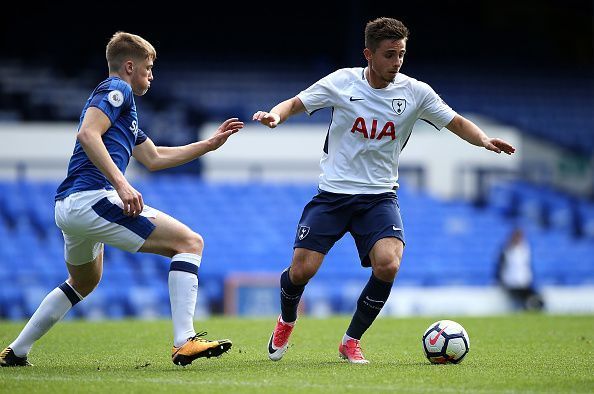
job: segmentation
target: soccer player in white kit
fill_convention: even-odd
[[[75,148],[69,164],[67,176],[58,188],[55,199],[55,221],[63,233],[65,257],[69,278],[48,294],[16,339],[0,353],[0,366],[29,366],[27,356],[34,342],[40,338],[75,305],[95,289],[102,277],[104,248],[105,243],[130,252],[154,253],[171,258],[168,281],[174,334],[171,360],[178,365],[189,365],[195,358],[218,356],[229,350],[232,345],[230,340],[206,340],[203,332],[196,334],[193,323],[198,283],[197,277],[204,245],[202,237],[177,220],[145,204],[141,194],[130,185],[123,174],[132,155],[151,171],[173,167],[186,163],[220,147],[234,133],[244,126],[236,117],[222,123],[210,138],[183,146],[171,147],[156,146],[139,127],[134,95],[141,96],[147,92],[153,79],[152,69],[156,54],[154,47],[142,37],[124,32],[116,32],[107,45],[106,54],[110,76],[98,85],[91,94],[82,111]]]
[[[404,231],[397,198],[399,156],[410,136],[415,122],[419,119],[429,122],[438,129],[445,127],[469,143],[499,153],[511,154],[516,150],[508,143],[500,139],[488,137],[481,129],[446,105],[429,85],[400,73],[406,51],[408,30],[401,21],[390,18],[379,18],[366,24],[364,54],[368,66],[340,69],[324,77],[296,96],[280,103],[269,111],[257,111],[252,118],[273,129],[291,116],[305,111],[310,115],[318,109],[332,107],[332,116],[320,164],[319,192],[305,207],[297,228],[291,265],[280,276],[281,313],[268,343],[269,359],[276,361],[282,358],[287,349],[289,337],[297,319],[297,308],[304,288],[320,267],[327,252],[346,232],[350,232],[355,240],[362,266],[372,268],[370,279],[360,295],[353,318],[339,345],[339,356],[352,363],[363,364],[369,363],[361,352],[360,339],[378,315],[387,300],[400,265],[405,242]]]

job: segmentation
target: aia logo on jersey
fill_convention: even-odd
[[[404,99],[393,99],[392,102],[392,107],[398,116],[399,115],[400,115],[405,111],[406,107],[406,100]]]
[[[371,124],[367,124],[364,118],[358,117],[355,121],[352,127],[351,132],[353,133],[358,132],[362,134],[364,138],[371,139],[375,139],[380,140],[385,137],[389,137],[391,140],[395,140],[395,126],[393,122],[389,121],[384,124],[378,134],[378,120],[374,119],[371,122]]]

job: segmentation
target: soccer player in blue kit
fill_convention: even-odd
[[[291,116],[305,111],[310,115],[318,109],[332,107],[332,115],[320,164],[319,192],[305,207],[298,225],[291,265],[280,276],[281,313],[268,343],[269,359],[276,361],[282,358],[287,349],[290,335],[297,319],[297,308],[306,285],[319,269],[327,252],[346,232],[350,232],[355,240],[362,266],[372,268],[371,275],[358,300],[355,313],[339,345],[339,356],[351,363],[368,364],[361,350],[360,339],[378,315],[388,298],[402,259],[405,242],[404,230],[397,197],[399,156],[410,136],[415,122],[419,119],[429,122],[438,130],[445,127],[469,143],[497,153],[513,154],[515,148],[501,139],[488,137],[478,126],[457,113],[444,103],[430,86],[399,72],[404,59],[409,31],[402,22],[391,18],[379,18],[367,23],[365,30],[365,47],[363,51],[368,67],[344,68],[331,73],[294,97],[280,103],[269,111],[257,111],[252,118],[273,129]]]
[[[63,234],[65,257],[69,278],[48,294],[18,336],[0,355],[0,366],[30,366],[27,357],[34,342],[40,338],[75,305],[95,289],[102,276],[104,248],[105,243],[130,252],[154,253],[171,258],[168,280],[174,336],[173,340],[172,361],[178,365],[189,365],[195,358],[218,356],[228,351],[232,345],[230,340],[208,340],[204,338],[205,333],[195,333],[193,322],[198,283],[197,277],[204,245],[202,237],[181,222],[145,204],[141,194],[123,176],[132,155],[151,171],[177,166],[193,160],[222,146],[231,135],[243,128],[243,123],[236,118],[226,119],[210,138],[182,146],[170,147],[156,146],[139,127],[134,95],[141,96],[147,92],[153,79],[152,69],[156,54],[154,47],[140,36],[120,31],[114,34],[105,49],[110,76],[98,85],[91,94],[82,111],[75,148],[68,167],[67,177],[58,188],[55,198],[55,220]]]

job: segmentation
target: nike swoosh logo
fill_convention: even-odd
[[[448,327],[446,326],[437,333],[433,338],[429,338],[429,341],[430,345],[435,345],[438,339],[446,328]]]
[[[365,99],[363,98],[355,98],[351,96],[349,100],[352,102],[355,101],[360,101]]]
[[[394,226],[391,228],[395,231],[401,231],[402,229],[398,227]]]
[[[269,341],[268,350],[269,350],[269,354],[272,354],[276,352],[276,349],[273,348],[273,335],[272,335]]]

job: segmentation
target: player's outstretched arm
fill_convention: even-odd
[[[446,127],[461,138],[474,145],[483,147],[494,152],[499,153],[503,152],[509,155],[513,154],[515,152],[515,148],[507,142],[498,138],[491,138],[484,133],[476,124],[460,115],[456,115],[454,118]]]
[[[264,111],[257,111],[253,116],[253,120],[262,123],[270,128],[274,128],[285,121],[291,116],[305,111],[305,107],[299,98],[295,96],[278,104],[268,112]]]
[[[173,147],[157,146],[148,138],[142,143],[136,146],[133,151],[133,156],[151,171],[174,167],[187,163],[209,152],[217,149],[225,143],[231,135],[237,132],[244,127],[244,123],[235,118],[230,118],[223,122],[216,130],[212,136],[207,139],[186,145]]]

